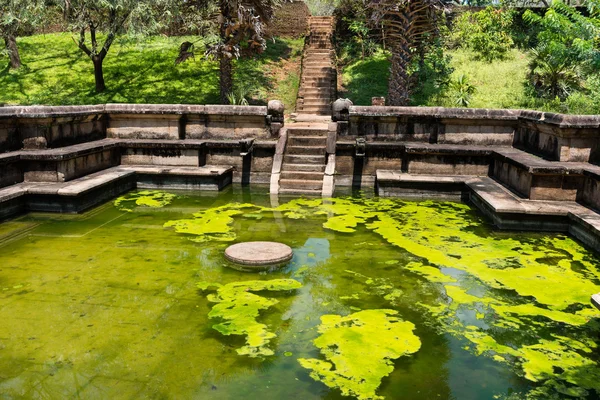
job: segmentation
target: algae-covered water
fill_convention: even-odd
[[[273,205],[267,194],[234,188],[224,193],[133,192],[82,215],[31,214],[0,224],[0,398],[75,398],[320,399],[357,398],[416,399],[503,399],[600,398],[600,313],[590,305],[590,294],[600,292],[600,259],[565,235],[532,233],[522,234],[495,231],[470,207],[460,203],[355,197],[282,201]],[[275,240],[292,246],[295,258],[279,272],[255,274],[233,270],[222,254],[227,245],[250,240]]]

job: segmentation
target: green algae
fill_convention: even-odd
[[[247,210],[253,210],[257,208],[251,204],[241,204],[237,203],[218,207],[212,208],[193,214],[194,218],[169,221],[164,224],[164,228],[174,228],[175,232],[191,235],[189,239],[196,242],[204,242],[213,240],[220,241],[230,241],[235,240],[236,236],[232,229],[233,217],[245,214]]]
[[[208,314],[209,318],[218,318],[226,321],[212,326],[213,328],[225,336],[234,335],[246,335],[246,345],[236,350],[239,355],[246,355],[253,358],[274,355],[273,351],[267,347],[272,339],[276,337],[274,333],[269,331],[267,325],[258,322],[257,318],[261,310],[266,310],[279,302],[275,299],[260,296],[251,292],[276,291],[290,291],[302,287],[301,283],[292,279],[276,279],[265,281],[256,280],[230,283],[225,285],[208,282],[200,282],[196,285],[203,291],[216,287],[216,294],[210,294],[206,297],[210,302],[217,303]]]
[[[309,376],[332,388],[337,388],[346,396],[354,396],[359,399],[384,399],[376,393],[383,378],[390,374],[394,368],[392,360],[415,353],[421,348],[421,342],[413,332],[416,327],[410,322],[404,321],[396,317],[398,311],[382,309],[360,311],[347,316],[331,315],[323,315],[318,330],[321,335],[312,342],[327,360],[299,358],[299,363],[305,368],[311,371]]]
[[[277,212],[289,219],[323,219],[322,226],[326,230],[347,234],[363,229],[370,230],[413,257],[414,261],[403,263],[394,259],[381,264],[415,274],[439,293],[438,304],[415,301],[417,306],[428,311],[440,332],[454,335],[470,342],[469,351],[509,365],[527,379],[567,395],[578,392],[572,386],[579,385],[581,390],[600,390],[600,380],[587,379],[582,372],[575,376],[574,369],[586,367],[591,377],[597,376],[599,367],[580,345],[592,330],[591,325],[600,315],[589,303],[589,295],[600,291],[600,272],[589,253],[570,238],[562,236],[532,240],[515,239],[505,235],[480,233],[483,222],[473,216],[469,205],[428,201],[422,202],[405,202],[389,199],[335,198],[325,201],[318,199],[297,199],[273,208],[236,203],[203,211],[194,215],[192,220],[172,221],[164,225],[175,227],[177,232],[193,235],[196,241],[233,240],[236,236],[233,221],[235,217]],[[370,292],[396,304],[402,300],[403,291],[382,278],[362,277]],[[476,326],[462,320],[460,314],[471,309],[475,319],[481,322]],[[568,332],[568,336],[548,336],[547,331],[551,327]],[[574,366],[560,366],[557,359],[578,360]],[[515,343],[506,338],[518,331],[521,339]],[[549,373],[556,365],[562,373]],[[542,351],[543,347],[554,349],[552,353]],[[546,341],[554,346],[544,346]]]
[[[159,191],[144,190],[142,191],[132,192],[118,198],[114,201],[113,205],[122,211],[133,212],[133,206],[160,208],[168,205],[179,196],[171,193]]]

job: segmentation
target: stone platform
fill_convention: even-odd
[[[293,256],[293,252],[291,248],[285,244],[274,242],[255,241],[257,242],[249,242],[239,243],[228,247],[225,251],[225,257],[230,261],[234,263],[243,265],[245,270],[263,270],[270,267],[277,267],[291,260]]]

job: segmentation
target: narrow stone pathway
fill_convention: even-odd
[[[332,39],[334,24],[334,17],[327,16],[323,17],[312,16],[309,21],[310,33],[307,46],[305,48],[302,63],[302,73],[296,108],[297,114],[331,115],[331,105],[335,98],[337,83],[334,54]]]
[[[326,124],[304,124],[298,123],[287,128],[287,139],[281,172],[279,194],[301,194],[318,196],[322,193],[324,173],[326,166],[326,146],[328,130]]]
[[[302,73],[296,109],[295,122],[286,126],[284,138],[280,137],[280,153],[275,158],[281,160],[274,165],[271,183],[271,194],[307,195],[311,196],[332,195],[333,186],[325,179],[326,171],[334,169],[334,157],[330,158],[327,153],[328,123],[331,119],[331,105],[335,98],[337,81],[336,75],[334,53],[332,42],[334,17],[313,17],[309,21],[310,31],[302,62]]]

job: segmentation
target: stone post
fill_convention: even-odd
[[[285,106],[281,101],[277,100],[269,100],[267,107],[267,122],[270,127],[270,131],[271,137],[277,137],[281,129],[284,125],[284,116]]]
[[[343,136],[348,135],[349,127],[349,109],[353,104],[351,100],[347,99],[338,99],[333,103],[332,108],[332,121],[337,123],[337,129],[338,135]]]

